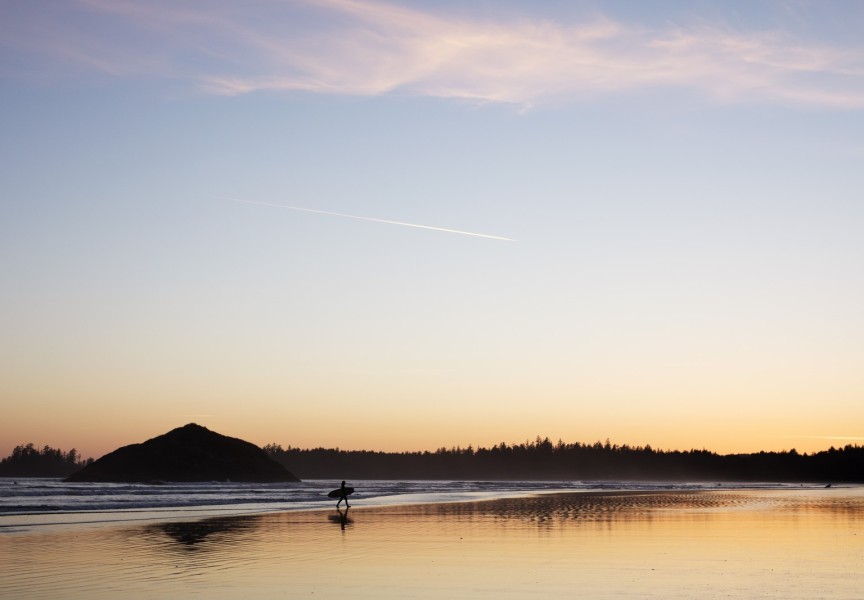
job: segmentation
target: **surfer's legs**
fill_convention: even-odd
[[[343,496],[344,497],[340,497],[337,503],[337,510],[341,504],[342,501],[345,500],[347,505],[347,499]]]

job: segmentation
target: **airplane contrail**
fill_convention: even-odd
[[[388,224],[398,225],[443,232],[497,240],[515,242],[515,239],[499,236],[431,226],[370,217],[361,216],[314,209],[259,201],[234,198],[224,198],[226,200],[248,204],[273,207],[319,214],[353,219]]]
[[[810,439],[837,440],[864,440],[864,437],[860,436],[850,436],[828,435],[784,435],[780,436],[773,436],[778,438],[797,439],[801,438]]]

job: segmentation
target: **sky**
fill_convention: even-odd
[[[590,2],[232,1],[4,0],[0,16],[0,456],[22,443],[72,448],[93,457],[191,422],[260,444],[397,451],[518,443],[540,437],[731,453],[795,449],[803,453],[864,442],[864,31],[864,4],[853,0]]]

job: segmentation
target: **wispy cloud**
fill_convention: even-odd
[[[422,7],[356,0],[318,0],[314,2],[277,3],[263,0],[252,5],[214,2],[204,6],[153,1],[145,3],[117,0],[80,0],[78,18],[52,22],[51,47],[39,49],[111,74],[135,73],[189,80],[206,93],[233,95],[262,91],[301,91],[328,94],[369,96],[399,94],[530,105],[584,99],[647,88],[678,88],[696,91],[717,101],[737,103],[762,102],[848,108],[864,108],[864,47],[851,47],[801,40],[781,30],[743,30],[696,20],[689,26],[648,27],[596,15],[579,22],[551,20],[525,15],[519,17],[470,14],[429,4]],[[27,34],[3,34],[5,45],[21,43]]]

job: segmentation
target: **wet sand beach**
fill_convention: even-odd
[[[58,598],[95,600],[105,598],[483,598],[688,598],[860,598],[864,581],[864,492],[861,488],[834,489],[667,492],[584,492],[462,503],[353,508],[347,511],[282,512],[206,519],[43,527],[0,533],[0,582],[3,598]]]

